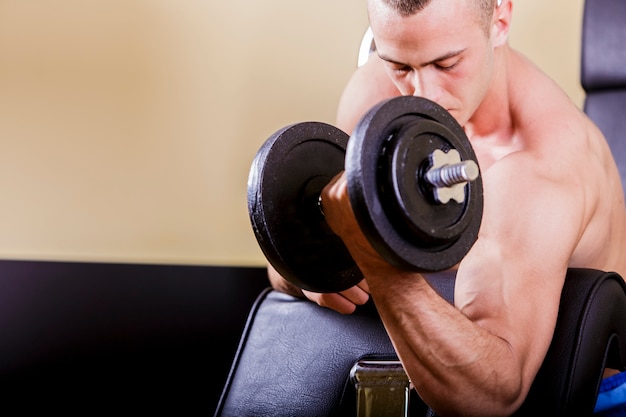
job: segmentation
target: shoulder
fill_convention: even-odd
[[[552,250],[561,254],[557,258],[565,263],[577,244],[577,240],[587,224],[589,197],[585,187],[581,186],[584,180],[577,172],[572,172],[577,166],[556,155],[548,159],[532,150],[521,150],[510,154],[494,163],[483,175],[484,199],[483,231],[488,236],[496,237],[502,249],[508,245],[513,252],[542,254]]]
[[[587,157],[592,148],[603,142],[602,136],[596,133],[593,124],[557,83],[529,60],[519,53],[514,53],[511,67],[508,91],[514,135],[521,148],[530,152],[531,156],[545,164],[544,169],[554,165],[559,160],[563,162],[559,166],[574,164]],[[549,171],[556,175],[567,171],[554,169]]]
[[[339,102],[336,118],[336,126],[348,133],[351,133],[354,127],[365,113],[376,104],[385,99],[401,95],[387,75],[382,60],[375,54],[371,54],[367,62],[355,70],[344,89]]]

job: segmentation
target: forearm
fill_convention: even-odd
[[[509,415],[522,403],[528,384],[522,384],[520,361],[506,341],[474,323],[437,294],[420,275],[401,273],[396,276],[367,277],[374,301],[393,343],[414,386],[426,403],[440,415]]]

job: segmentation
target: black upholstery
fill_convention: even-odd
[[[365,358],[376,359],[397,359],[395,352],[373,307],[369,305],[352,315],[342,316],[332,310],[320,308],[314,304],[268,289],[260,298],[252,313],[231,375],[220,413],[224,416],[296,416],[303,417],[332,416],[349,416],[349,407],[355,408],[354,398],[344,399],[348,386],[348,375],[356,360]]]
[[[622,0],[585,0],[582,36],[581,82],[586,94],[584,110],[603,132],[615,157],[620,171],[625,192],[626,192],[626,119],[624,112],[626,105],[626,2]]]
[[[557,325],[550,348],[528,396],[518,415],[527,416],[547,415],[556,416],[591,415],[594,409],[595,401],[605,365],[612,368],[623,370],[626,364],[626,287],[620,275],[589,269],[569,269],[562,294]]]
[[[397,357],[374,308],[370,305],[360,309],[353,315],[342,315],[309,302],[269,290],[261,295],[251,314],[215,416],[354,416],[356,412],[353,388],[349,383],[349,370],[356,361],[365,358],[385,359]],[[570,269],[568,274],[562,297],[558,321],[552,345],[526,402],[516,415],[521,416],[549,415],[554,416],[590,415],[593,409],[605,361],[612,367],[623,369],[626,358],[626,286],[619,275],[590,269]],[[444,298],[452,301],[454,278],[449,273],[430,276],[430,281]],[[411,416],[425,415],[426,409],[417,396],[412,395]]]
[[[622,0],[586,0],[584,6],[582,33],[582,53],[581,82],[586,92],[591,92],[606,89],[626,88],[626,49],[624,43],[626,36],[626,28],[624,21],[626,14],[626,3]]]
[[[355,414],[356,399],[354,389],[348,382],[350,369],[359,359],[398,359],[374,307],[371,303],[358,309],[353,315],[342,315],[330,309],[322,308],[311,302],[296,298],[268,289],[260,295],[251,313],[217,411],[216,416],[240,417],[247,416],[281,416],[316,417],[327,416],[348,417]],[[432,283],[446,299],[453,300],[454,274],[442,274]],[[414,394],[412,409],[417,413],[424,413],[427,409]]]

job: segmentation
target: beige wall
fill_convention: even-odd
[[[256,150],[271,133],[287,124],[308,120],[333,122],[335,107],[342,88],[355,65],[358,43],[366,27],[365,0],[268,1],[154,0],[1,0],[0,5],[0,258],[11,258],[207,264],[261,264],[263,259],[250,227],[246,203],[246,184],[249,167]],[[510,43],[526,53],[558,81],[579,106],[583,96],[578,84],[580,33],[583,0],[518,0]]]

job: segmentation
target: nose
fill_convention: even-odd
[[[442,89],[438,83],[436,78],[427,72],[420,72],[414,71],[412,75],[408,80],[404,88],[403,94],[422,97],[438,103],[442,96]]]

